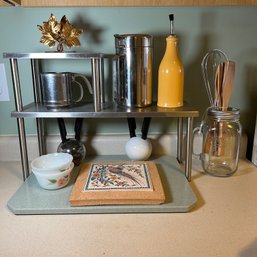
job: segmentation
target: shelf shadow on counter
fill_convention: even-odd
[[[257,249],[257,237],[256,239],[242,250],[240,251],[238,256],[241,257],[256,257]]]

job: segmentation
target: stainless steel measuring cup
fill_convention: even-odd
[[[42,93],[42,97],[43,103],[46,107],[51,108],[57,108],[66,107],[79,102],[82,100],[84,94],[83,90],[83,86],[75,79],[82,78],[85,83],[91,95],[93,93],[91,84],[88,80],[84,75],[68,72],[40,72],[40,77]],[[73,91],[73,85],[77,85],[79,87],[80,93],[79,97],[75,99]]]

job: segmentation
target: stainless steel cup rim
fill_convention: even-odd
[[[118,35],[120,34],[116,34],[114,35],[115,39],[115,47],[122,48],[144,47],[152,47],[152,43],[153,39],[152,35],[144,34],[126,34]]]
[[[53,76],[54,74],[54,76],[58,75],[62,76],[71,75],[75,73],[69,72],[41,72],[40,75],[48,75]]]

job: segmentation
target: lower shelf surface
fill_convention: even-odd
[[[165,204],[155,205],[119,205],[93,206],[71,207],[69,201],[71,191],[79,171],[79,168],[73,170],[72,179],[67,187],[57,190],[53,190],[53,191],[42,189],[37,182],[35,177],[32,173],[19,189],[15,193],[8,202],[7,205],[14,214],[91,214],[124,213],[152,213],[187,212],[191,210],[195,206],[197,199],[181,169],[176,159],[170,156],[163,156],[159,157],[152,157],[151,160],[155,162],[161,178],[166,198]],[[128,160],[126,156],[111,155],[113,156],[99,156],[87,159],[86,161],[109,161]]]

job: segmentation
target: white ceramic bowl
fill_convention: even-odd
[[[68,169],[72,163],[73,157],[71,154],[65,153],[51,153],[49,154],[43,155],[34,159],[31,163],[32,170],[36,171],[37,172],[41,172],[46,173],[44,172],[53,173],[62,172]]]
[[[32,169],[32,171],[36,177],[37,180],[39,184],[42,188],[50,190],[54,190],[59,189],[64,187],[69,183],[71,175],[71,173],[74,167],[74,163],[72,162],[69,168],[62,172],[52,173],[53,174],[48,173],[38,172]]]

